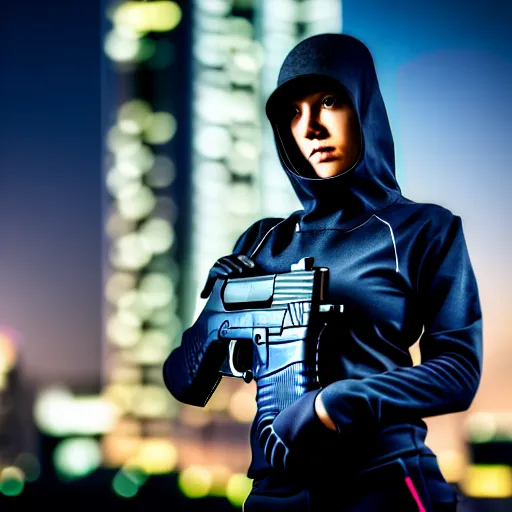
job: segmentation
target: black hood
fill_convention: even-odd
[[[301,221],[301,229],[324,229],[329,228],[350,229],[363,222],[373,214],[398,200],[402,194],[395,177],[394,143],[387,114],[380,90],[372,56],[365,45],[353,37],[342,34],[321,34],[307,38],[295,46],[286,57],[279,74],[277,88],[267,101],[266,112],[273,127],[279,158],[304,209]],[[301,154],[292,136],[289,122],[283,125],[282,107],[290,100],[288,93],[301,87],[311,87],[312,84],[335,85],[342,88],[348,96],[357,114],[361,131],[361,152],[358,160],[350,170],[329,178],[321,178],[316,175],[308,161]]]

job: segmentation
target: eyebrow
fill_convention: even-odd
[[[324,90],[326,91],[320,91],[316,93],[310,93],[296,97],[291,100],[291,104],[295,104],[304,101],[307,96],[311,96],[314,95],[316,100],[316,97],[321,97],[333,95],[334,96],[342,97],[342,95],[334,91],[328,90]]]

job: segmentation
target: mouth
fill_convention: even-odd
[[[335,147],[320,147],[314,149],[311,153],[309,159],[317,163],[322,162],[329,161],[335,158]]]

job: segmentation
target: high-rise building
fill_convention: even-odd
[[[7,328],[0,328],[0,495],[15,496],[21,493],[26,482],[32,481],[39,476],[39,462],[35,453],[34,444],[35,430],[32,418],[32,395],[28,383],[23,379],[21,355],[18,334]]]
[[[105,170],[104,335],[103,397],[115,405],[118,415],[114,427],[102,438],[102,462],[112,468],[130,464],[139,466],[149,473],[165,473],[174,469],[177,461],[176,447],[171,438],[171,423],[177,412],[177,405],[165,388],[162,377],[162,363],[179,338],[180,329],[179,308],[179,221],[181,214],[180,188],[182,184],[185,151],[180,151],[186,139],[186,124],[181,124],[187,70],[179,41],[186,41],[187,24],[183,22],[187,10],[180,3],[171,1],[137,2],[106,2],[103,79],[105,94],[103,109],[105,132]]]
[[[18,350],[13,336],[9,333],[4,331],[0,331],[0,468],[11,465],[16,457],[21,451],[23,441],[21,435],[21,423],[20,412],[17,407],[17,403],[20,398],[20,367]]]
[[[205,304],[198,296],[210,268],[217,258],[231,252],[236,239],[251,223],[263,216],[287,215],[299,206],[292,190],[279,166],[263,110],[264,99],[274,86],[280,61],[294,44],[314,31],[341,31],[340,0],[303,1],[197,0],[192,2],[150,1],[106,2],[103,121],[105,126],[105,299],[104,384],[102,396],[115,405],[119,414],[114,426],[102,439],[103,464],[112,467],[138,466],[148,473],[179,472],[181,489],[191,495],[228,494],[236,504],[249,489],[245,474],[250,458],[248,438],[249,426],[255,411],[254,384],[225,377],[204,409],[180,404],[167,392],[162,381],[162,365],[169,352],[180,342],[182,330],[192,323]]]

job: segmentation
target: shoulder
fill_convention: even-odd
[[[434,203],[418,202],[402,197],[399,201],[382,211],[382,215],[386,215],[391,219],[396,220],[399,224],[402,220],[408,226],[413,226],[419,231],[425,231],[430,232],[443,231],[459,221],[461,218],[448,208]]]
[[[272,229],[278,224],[284,220],[284,218],[276,217],[266,217],[256,221],[247,228],[239,237],[235,244],[233,252],[239,254],[246,254],[253,251],[251,250],[258,244],[268,231]]]

